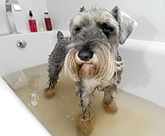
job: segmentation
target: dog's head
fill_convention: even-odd
[[[118,53],[117,48],[119,44],[124,44],[124,43],[131,33],[136,23],[133,19],[122,11],[116,6],[115,8],[110,11],[103,9],[94,7],[87,11],[84,7],[80,9],[79,13],[75,17],[70,20],[70,30],[71,34],[72,42],[69,46],[69,51],[66,57],[64,66],[66,70],[74,80],[79,81],[82,77],[86,78],[110,80],[114,74],[114,72],[121,69],[121,59],[118,59]]]

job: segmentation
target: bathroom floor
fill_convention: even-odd
[[[44,98],[43,93],[44,88],[48,87],[47,84],[48,81],[47,64],[42,65],[23,70],[28,78],[29,83],[28,85],[14,91],[29,109],[53,136],[77,136],[76,126],[76,122],[78,117],[81,112],[79,105],[79,99],[76,95],[75,84],[69,77],[65,76],[63,72],[60,75],[60,79],[56,87],[56,93],[55,97],[49,100]],[[165,109],[145,100],[125,92],[119,89],[116,95],[116,101],[118,108],[118,112],[114,115],[109,114],[104,111],[101,104],[103,96],[103,92],[95,91],[95,98],[93,110],[94,118],[94,128],[91,136],[165,136]]]

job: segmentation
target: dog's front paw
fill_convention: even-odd
[[[109,113],[113,114],[117,113],[118,109],[115,102],[113,101],[109,104],[105,103],[105,99],[103,99],[102,104],[103,107],[107,113]]]
[[[77,131],[79,136],[89,136],[91,133],[93,129],[93,114],[89,114],[89,116],[84,119],[82,118],[82,114],[80,117],[77,123]]]
[[[54,97],[55,95],[55,89],[53,89],[45,88],[44,91],[44,97],[48,99],[50,99]]]

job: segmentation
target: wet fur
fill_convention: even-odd
[[[48,62],[49,62],[48,68],[49,78],[49,87],[45,89],[44,90],[45,96],[46,98],[50,98],[54,97],[55,93],[55,86],[57,82],[57,81],[59,78],[59,74],[61,71],[64,64],[64,62],[67,52],[68,54],[68,50],[67,46],[71,43],[71,38],[69,37],[64,37],[64,36],[60,30],[57,34],[57,45],[56,43],[55,47],[49,56]]]
[[[49,57],[49,66],[48,70],[49,74],[49,87],[45,89],[45,97],[51,98],[55,93],[54,89],[60,74],[63,65],[65,70],[75,82],[77,82],[76,94],[81,98],[79,104],[81,108],[82,113],[77,124],[77,129],[78,133],[85,136],[89,135],[92,131],[93,127],[93,114],[91,114],[92,106],[93,108],[94,92],[95,90],[104,91],[104,97],[102,103],[103,107],[107,113],[115,114],[118,110],[116,105],[114,101],[113,93],[117,91],[117,86],[120,82],[123,69],[123,62],[121,57],[118,51],[118,45],[124,43],[131,33],[136,23],[134,20],[122,11],[116,6],[115,8],[110,11],[105,9],[99,8],[94,7],[89,10],[87,10],[83,7],[77,15],[70,20],[70,24],[69,26],[71,34],[71,37],[64,37],[62,33],[58,31],[57,37],[58,41],[54,49]],[[88,61],[81,61],[78,55],[81,50],[89,50],[93,53],[93,57]],[[80,67],[85,64],[84,69]]]

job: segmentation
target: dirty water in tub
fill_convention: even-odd
[[[13,89],[18,96],[36,117],[53,136],[77,136],[76,125],[77,118],[81,111],[79,105],[79,99],[76,95],[75,84],[69,77],[65,76],[63,72],[60,75],[60,79],[56,87],[56,94],[54,98],[50,99],[45,99],[43,93],[43,89],[47,87],[48,76],[47,69],[47,64],[43,64],[38,66],[23,70],[26,76],[27,76],[29,84],[21,88],[17,89]],[[118,108],[118,112],[114,115],[109,114],[104,111],[101,104],[103,96],[103,92],[95,91],[95,97],[93,110],[94,118],[94,129],[90,136],[161,136],[165,135],[165,109],[145,100],[125,92],[119,89],[116,97],[116,101]]]

